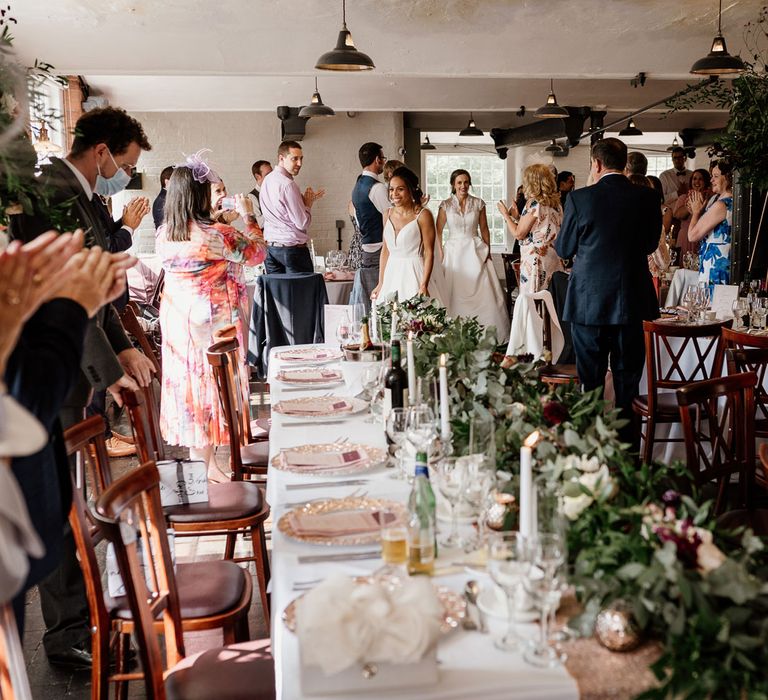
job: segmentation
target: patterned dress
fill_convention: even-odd
[[[554,245],[562,223],[563,212],[560,207],[554,208],[540,204],[535,200],[531,200],[522,211],[521,217],[531,212],[537,220],[526,238],[520,241],[521,256],[520,279],[520,291],[526,293],[532,293],[547,289],[552,274],[557,271],[564,271],[562,263],[555,250]]]
[[[241,350],[245,347],[245,331],[248,327],[245,318],[246,291],[242,280],[241,265],[255,266],[264,260],[266,251],[259,229],[252,225],[245,234],[225,224],[193,224],[189,241],[177,242],[166,240],[164,225],[158,232],[157,250],[165,271],[165,285],[160,311],[163,377],[161,398],[160,427],[166,443],[197,448],[228,443],[228,438],[214,377],[206,357],[206,350],[212,343],[215,330],[231,324],[235,325]],[[240,386],[247,392],[248,383],[244,359],[239,368],[241,376]]]
[[[699,280],[709,284],[711,296],[715,284],[729,284],[730,272],[730,257],[733,199],[732,195],[715,200],[710,204],[707,210],[718,201],[722,202],[726,208],[726,217],[710,233],[706,238],[702,240],[699,254],[700,258]]]

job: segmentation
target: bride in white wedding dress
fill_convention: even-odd
[[[371,293],[371,299],[380,304],[396,292],[398,300],[403,301],[419,294],[435,298],[443,305],[447,301],[440,262],[434,253],[435,245],[435,227],[432,213],[420,204],[422,196],[417,176],[405,166],[394,171],[389,184],[389,194],[393,207],[384,214],[385,218],[380,266],[379,283]]]

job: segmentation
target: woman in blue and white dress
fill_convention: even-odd
[[[703,195],[692,190],[687,205],[692,215],[688,231],[689,241],[693,243],[700,241],[700,281],[709,283],[710,295],[715,284],[729,284],[730,276],[730,258],[733,202],[732,185],[732,173],[730,164],[719,160],[712,169],[712,190],[716,196],[706,207]]]

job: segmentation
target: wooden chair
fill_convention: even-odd
[[[579,384],[579,378],[575,364],[558,364],[554,362],[557,358],[552,355],[552,321],[546,304],[537,302],[536,306],[539,311],[543,321],[544,327],[544,335],[543,342],[545,349],[549,351],[551,359],[549,363],[542,366],[539,372],[540,379],[545,383],[551,386],[562,384]]]
[[[511,253],[501,253],[505,277],[505,295],[508,314],[511,319],[513,307],[512,294],[515,289],[519,287],[519,271],[520,267],[519,256]]]
[[[727,368],[728,374],[733,374],[745,372],[754,372],[757,378],[755,389],[755,435],[756,439],[768,440],[768,392],[766,388],[766,375],[768,368],[768,347],[764,348],[745,348],[741,349],[731,348],[726,349]]]
[[[126,698],[127,681],[143,679],[142,673],[127,673],[130,635],[134,626],[126,598],[112,599],[102,586],[102,571],[99,567],[96,548],[104,539],[101,522],[95,518],[86,503],[95,501],[111,481],[104,437],[104,420],[99,416],[93,416],[67,430],[64,435],[67,454],[78,456],[78,469],[73,485],[73,502],[69,517],[84,578],[89,608],[92,633],[92,699],[107,700],[110,681],[116,684],[116,697]],[[250,575],[236,564],[225,560],[177,564],[176,573],[181,603],[180,611],[184,631],[222,629],[226,643],[247,641],[249,637],[247,616],[252,597],[252,583]],[[117,663],[114,674],[109,671],[110,657],[114,654]]]
[[[643,325],[645,341],[648,393],[635,398],[632,406],[641,423],[640,432],[644,441],[642,456],[646,464],[651,462],[655,442],[681,442],[676,438],[655,439],[656,426],[660,423],[678,423],[680,414],[674,391],[692,382],[721,376],[723,364],[723,347],[721,341],[721,329],[731,321],[692,325],[686,325],[644,320]],[[683,361],[688,355],[695,357],[695,364],[689,368],[684,366]],[[679,347],[673,347],[679,340]]]
[[[729,327],[724,327],[722,331],[723,341],[725,348],[757,348],[768,349],[768,336],[760,336],[748,333],[741,330],[734,330]]]
[[[735,503],[730,504],[740,509],[750,509],[753,501],[755,473],[754,432],[754,389],[756,377],[753,371],[689,383],[675,391],[685,438],[687,466],[697,487],[702,488],[716,484],[715,515],[722,513],[726,504],[726,494],[732,475],[738,475],[738,486]]]
[[[0,697],[4,700],[33,700],[29,684],[21,641],[19,635],[12,606],[9,602],[0,606]]]
[[[270,570],[264,525],[270,513],[264,490],[256,484],[246,482],[233,470],[233,481],[224,483],[208,483],[209,502],[165,507],[166,518],[178,536],[226,536],[224,558],[235,562],[254,561],[265,618],[269,622],[269,597],[265,591],[270,577]],[[144,388],[137,392],[122,390],[121,395],[131,417],[137,451],[141,462],[166,460],[164,444],[159,431],[157,417],[153,412],[153,399],[148,394],[149,388]],[[251,534],[252,556],[234,558],[237,536]],[[110,472],[106,478],[107,485],[113,480]],[[258,443],[265,446],[268,451],[268,443]]]
[[[129,302],[123,310],[120,316],[123,326],[127,332],[135,338],[144,354],[152,361],[155,367],[157,379],[162,385],[161,351],[154,341],[147,335],[138,320],[137,312],[137,308],[134,302]]]
[[[146,685],[146,697],[150,700],[199,700],[206,697],[221,700],[238,700],[245,698],[264,700],[276,698],[273,660],[267,651],[268,639],[226,646],[186,658],[181,620],[179,590],[171,559],[163,510],[160,504],[158,471],[153,462],[148,462],[127,474],[109,486],[96,502],[96,514],[108,539],[113,542],[120,571],[126,586],[126,595],[133,618]],[[158,637],[158,622],[162,628],[165,652],[164,663]],[[144,543],[142,562],[136,549],[139,539]]]
[[[228,338],[212,344],[207,351],[207,359],[213,370],[229,436],[230,452],[230,464],[234,478],[238,479],[254,477],[262,481],[266,480],[269,450],[268,441],[253,441],[250,413],[242,398],[249,393],[242,388],[240,372],[236,370],[241,362],[238,342],[236,338]]]

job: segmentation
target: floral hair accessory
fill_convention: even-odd
[[[191,155],[185,155],[185,161],[175,167],[187,167],[192,171],[192,175],[195,180],[200,183],[208,182],[209,183],[216,183],[221,182],[221,178],[214,172],[203,156],[212,150],[205,148]]]

